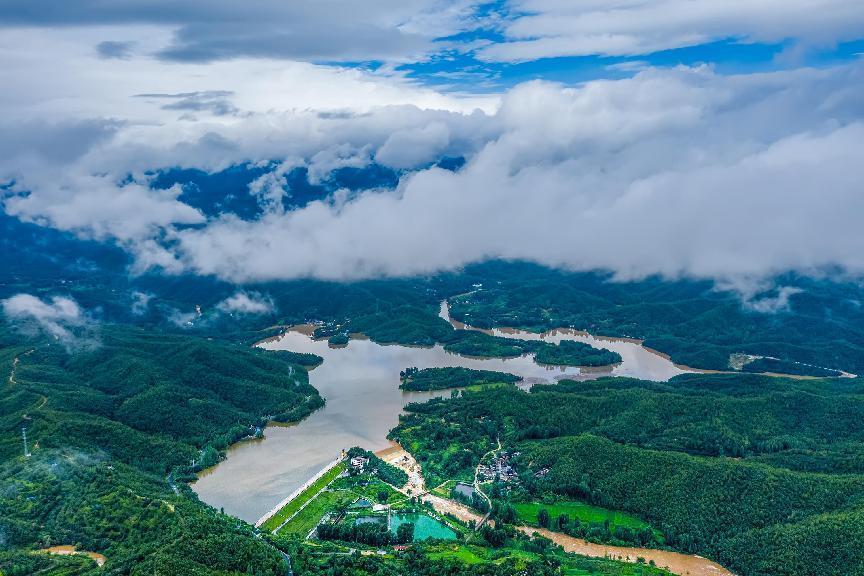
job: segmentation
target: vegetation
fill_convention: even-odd
[[[0,527],[5,547],[11,547],[16,559],[29,550],[70,543],[107,556],[105,569],[120,574],[241,574],[254,565],[258,574],[284,574],[282,555],[252,536],[252,528],[200,504],[180,479],[219,460],[221,451],[237,439],[252,434],[270,418],[293,422],[323,404],[303,368],[290,363],[287,356],[198,337],[157,333],[126,326],[102,326],[96,345],[88,344],[70,354],[61,344],[44,338],[30,339],[10,331],[1,331],[0,366],[8,375],[15,364],[14,382],[4,377],[0,399]],[[94,564],[83,558],[28,557],[22,565],[52,573],[71,573]],[[21,426],[26,426],[33,457],[21,458]]]
[[[332,346],[344,346],[348,344],[349,340],[349,335],[342,333],[336,334],[328,338],[328,343]]]
[[[557,500],[550,503],[540,502],[517,502],[513,504],[519,522],[528,525],[536,525],[548,528],[560,524],[559,519],[565,515],[569,521],[578,521],[585,524],[596,524],[607,525],[613,530],[619,526],[637,531],[651,527],[639,518],[629,514],[592,505],[582,501],[564,500]],[[538,520],[541,512],[545,512],[547,520],[545,524]]]
[[[613,351],[594,348],[588,344],[572,341],[562,341],[556,346],[548,345],[538,349],[534,359],[539,363],[553,365],[585,366],[592,367],[606,366],[620,363],[622,359],[621,355]]]
[[[447,335],[443,341],[445,350],[452,353],[472,357],[492,357],[507,358],[516,357],[531,353],[535,348],[534,343],[489,335],[481,332],[465,330],[456,330]]]
[[[758,312],[742,302],[738,294],[717,289],[711,281],[671,281],[655,278],[634,282],[613,282],[608,275],[593,273],[569,273],[525,263],[488,262],[440,279],[440,285],[454,288],[451,294],[464,294],[449,299],[451,317],[481,328],[508,326],[543,331],[558,327],[572,327],[600,335],[644,339],[647,346],[670,355],[675,362],[700,368],[727,369],[730,355],[738,353],[766,356],[856,373],[864,373],[864,308],[858,305],[864,298],[860,284],[810,279],[791,275],[775,278],[773,285],[795,287],[801,291],[791,296],[788,308],[771,313]],[[753,301],[776,296],[776,288],[752,296]],[[821,370],[798,366],[809,374],[822,376]],[[470,283],[482,283],[483,289],[469,292]]]
[[[313,368],[318,366],[323,363],[323,358],[315,354],[280,350],[276,351],[272,351],[271,353],[275,353],[282,357],[284,360],[293,364],[307,368]]]
[[[283,559],[278,553],[253,537],[251,527],[201,505],[186,490],[174,495],[162,477],[148,474],[118,461],[71,451],[51,451],[42,449],[29,458],[7,461],[0,470],[4,497],[0,501],[0,524],[6,545],[18,550],[13,559],[31,550],[59,544],[77,544],[80,549],[100,552],[108,558],[104,569],[120,574],[245,574],[249,566],[255,566],[259,574],[284,575]],[[69,560],[28,556],[23,565],[62,575],[71,566],[88,565],[95,569],[95,564],[77,558]],[[11,575],[17,572],[17,560],[15,569],[2,568]]]
[[[459,491],[455,486],[447,496],[453,500],[460,502],[484,514],[490,510],[490,506],[488,501],[475,491],[469,495]]]
[[[489,335],[482,332],[467,330],[456,330],[444,340],[445,351],[465,356],[510,358],[534,353],[536,362],[553,365],[590,366],[605,366],[620,363],[622,359],[617,352],[594,348],[588,344],[572,341],[564,341],[557,345],[537,340],[521,340]]]
[[[262,529],[274,531],[296,513],[301,508],[318,495],[318,493],[334,481],[346,468],[345,464],[338,464],[332,468],[315,481],[261,525]]]
[[[216,463],[220,451],[239,439],[252,434],[269,419],[292,423],[322,406],[324,401],[308,383],[308,373],[280,354],[196,337],[161,334],[128,327],[104,326],[99,335],[99,345],[70,354],[62,347],[44,340],[11,350],[19,353],[14,386],[7,385],[7,394],[3,396],[2,439],[0,443],[0,457],[7,458],[20,453],[20,428],[25,424],[33,441],[43,448],[95,450],[148,472],[165,473],[174,466],[186,466],[193,460],[195,470]]]
[[[359,543],[377,547],[387,546],[393,544],[406,544],[413,541],[414,533],[414,525],[410,523],[401,524],[395,534],[390,533],[384,523],[373,523],[357,524],[343,523],[339,524],[326,522],[318,526],[317,535],[320,540],[335,540]]]
[[[278,534],[290,534],[305,538],[321,521],[328,514],[334,512],[340,514],[350,506],[356,499],[356,494],[349,490],[324,490],[286,523],[283,527],[278,530]]]
[[[408,475],[402,470],[380,459],[373,453],[358,447],[353,447],[348,452],[348,458],[361,457],[368,459],[367,467],[375,472],[378,478],[389,485],[399,487],[404,486],[408,481]]]
[[[531,394],[513,388],[482,391],[411,405],[392,434],[420,460],[431,482],[468,475],[498,437],[520,455],[512,460],[521,481],[515,484],[497,483],[491,495],[514,509],[524,523],[540,522],[538,500],[579,499],[594,506],[623,511],[660,530],[667,546],[713,558],[742,575],[785,574],[794,565],[798,573],[852,574],[864,557],[849,552],[860,545],[864,478],[861,421],[864,411],[861,380],[789,380],[743,375],[685,375],[664,384],[617,378],[534,387]],[[574,524],[575,512],[564,512],[544,504],[550,528],[564,522],[563,531],[600,540],[610,538],[637,543],[649,542],[655,534],[639,525],[614,527],[591,520]],[[793,543],[811,551],[784,556],[776,542]],[[768,560],[757,553],[762,547],[774,551]],[[835,557],[849,560],[837,565]]]
[[[409,549],[381,556],[339,555],[321,555],[318,548],[280,539],[276,544],[291,554],[293,566],[298,573],[316,576],[367,576],[372,574],[380,576],[512,576],[529,574],[535,576],[668,576],[668,572],[646,564],[629,564],[603,559],[581,557],[563,553],[560,549],[541,538],[531,539],[511,539],[506,547],[494,549],[476,544],[414,543]]]
[[[820,377],[837,377],[841,375],[839,371],[822,368],[790,361],[777,360],[769,358],[760,358],[747,363],[743,366],[742,371],[756,373],[775,373],[791,375],[796,375]]]
[[[413,544],[410,550],[377,557],[319,554],[324,547],[298,543],[328,512],[348,507],[359,495],[398,501],[379,481],[345,487],[337,483],[309,503],[279,534],[257,537],[251,527],[201,504],[183,482],[218,460],[229,443],[257,433],[267,420],[297,421],[324,404],[305,372],[322,361],[315,355],[249,349],[268,327],[315,321],[326,322],[328,336],[360,332],[379,342],[442,346],[464,355],[510,357],[531,353],[560,361],[563,348],[454,329],[437,315],[440,300],[449,298],[453,317],[480,327],[511,326],[540,331],[565,325],[599,334],[639,338],[683,364],[726,370],[732,354],[775,357],[744,365],[744,372],[768,371],[820,376],[864,372],[864,289],[858,284],[785,276],[774,285],[796,287],[787,308],[766,315],[708,282],[648,280],[621,283],[603,274],[560,272],[522,263],[492,262],[433,277],[340,283],[303,280],[246,286],[272,298],[275,311],[261,316],[225,314],[217,305],[238,288],[212,278],[128,274],[129,258],[122,249],[27,223],[0,213],[0,299],[23,291],[40,297],[71,296],[95,321],[75,329],[75,342],[22,335],[0,321],[0,569],[5,575],[144,574],[200,575],[285,574],[287,551],[295,574],[461,575],[562,574],[654,575],[657,568],[567,556],[543,539],[521,539],[507,523],[542,521],[519,508],[542,502],[551,528],[599,539],[626,536],[612,519],[599,535],[599,522],[553,507],[566,500],[623,512],[663,532],[666,545],[712,557],[744,576],[864,574],[864,449],[861,379],[799,381],[764,378],[745,373],[728,376],[686,375],[665,384],[619,379],[535,387],[531,395],[509,386],[412,406],[392,434],[419,458],[431,486],[452,478],[470,481],[481,456],[501,442],[522,454],[513,460],[521,482],[490,485],[497,525],[468,542],[446,546]],[[86,557],[47,556],[39,549],[63,543],[102,553],[109,559],[102,570]],[[381,479],[401,486],[405,474],[373,458]],[[34,456],[21,458],[20,427],[26,426]],[[138,310],[133,297],[146,293],[149,304]],[[622,525],[638,538],[645,529]],[[771,289],[753,298],[775,296]]]
[[[484,370],[476,370],[458,367],[428,368],[421,370],[415,367],[411,367],[400,372],[401,389],[413,391],[425,391],[452,388],[461,388],[478,385],[502,383],[514,383],[520,381],[521,377],[508,373]]]
[[[657,533],[646,524],[636,519],[632,522],[613,523],[612,514],[607,514],[605,519],[601,521],[584,521],[578,512],[586,512],[582,509],[577,509],[577,516],[573,517],[566,512],[556,513],[553,517],[546,507],[538,507],[536,515],[532,518],[519,514],[517,519],[521,524],[535,525],[575,537],[598,543],[607,543],[617,545],[646,547],[653,548],[663,544]],[[599,507],[593,506],[589,508],[600,510],[605,510]],[[516,504],[513,508],[518,509],[521,504]],[[616,513],[627,518],[626,514]]]

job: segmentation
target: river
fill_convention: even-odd
[[[581,371],[576,367],[543,366],[535,363],[531,355],[509,359],[484,359],[464,357],[446,352],[440,345],[428,348],[378,344],[368,340],[352,339],[346,347],[332,348],[323,340],[316,341],[303,331],[290,330],[279,338],[260,343],[261,348],[314,353],[324,358],[324,363],[310,372],[310,381],[326,400],[326,406],[297,424],[267,426],[263,439],[240,442],[229,449],[227,459],[201,474],[193,488],[204,502],[252,523],[337,456],[341,450],[357,445],[376,451],[387,446],[386,434],[398,423],[398,416],[407,403],[451,394],[449,390],[436,392],[404,392],[399,389],[399,372],[408,367],[446,367],[453,366],[510,372],[522,376],[524,388],[538,382],[553,382],[563,377],[584,380],[611,374],[663,381],[685,371],[664,356],[643,347],[636,341],[600,338],[571,330],[555,330],[542,334],[507,329],[492,331],[497,335],[520,339],[541,339],[551,342],[574,340],[618,352],[623,362],[613,367]],[[446,303],[441,304],[441,317],[450,320]]]

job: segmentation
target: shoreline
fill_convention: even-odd
[[[669,354],[644,345],[645,340],[628,337],[617,337],[592,334],[586,331],[568,327],[557,327],[541,332],[535,332],[530,330],[512,327],[484,329],[475,327],[452,318],[449,312],[449,301],[445,298],[441,303],[439,316],[456,329],[480,332],[493,336],[497,336],[496,332],[511,338],[515,335],[525,334],[536,335],[540,341],[563,334],[583,337],[603,342],[615,343],[619,342],[633,344],[652,354],[668,361],[676,368],[686,373],[709,374],[749,374],[781,378],[787,378],[801,380],[838,378],[857,378],[857,375],[843,370],[815,366],[813,367],[839,372],[838,376],[820,376],[788,374],[771,372],[745,372],[738,370],[727,370],[696,368],[687,365],[674,362]],[[538,365],[549,366],[560,366],[552,364],[537,362]],[[594,367],[577,366],[581,369]],[[618,364],[606,365],[614,368]]]
[[[556,374],[550,372],[562,367],[540,363],[526,354],[521,356],[524,360],[512,359],[520,368],[513,369],[506,365],[496,365],[511,361],[511,359],[482,357],[476,360],[493,363],[486,366],[475,365],[474,358],[448,352],[439,345],[429,346],[409,346],[357,340],[335,354],[347,354],[342,360],[337,360],[335,355],[324,355],[316,346],[326,346],[325,350],[333,350],[330,346],[311,338],[316,324],[307,323],[289,326],[285,332],[270,337],[255,344],[262,349],[289,349],[285,343],[297,345],[300,340],[310,345],[300,344],[296,351],[314,353],[330,359],[324,363],[337,362],[335,373],[328,370],[320,376],[328,383],[323,387],[315,384],[315,380],[310,381],[328,402],[337,389],[341,396],[343,390],[353,394],[356,402],[366,402],[359,398],[370,395],[387,394],[385,402],[388,407],[395,402],[399,404],[398,408],[394,406],[392,412],[383,413],[381,409],[370,408],[378,420],[388,421],[394,418],[407,402],[418,401],[418,398],[408,398],[405,394],[432,395],[443,395],[448,389],[415,392],[400,389],[397,381],[393,383],[400,396],[395,400],[389,396],[389,388],[385,390],[378,383],[390,380],[390,371],[398,372],[399,368],[390,365],[387,374],[379,373],[372,382],[367,375],[382,370],[386,363],[381,361],[377,355],[384,349],[396,350],[383,355],[391,359],[398,358],[402,368],[412,364],[413,353],[408,350],[435,351],[428,356],[432,363],[421,359],[416,365],[441,366],[462,365],[468,367],[497,370],[522,375],[524,379],[515,385],[525,390],[535,383],[553,384],[564,379],[576,381],[606,377],[623,377],[662,381],[667,381],[677,375],[685,373],[719,374],[723,373],[734,374],[739,372],[712,370],[699,370],[674,364],[667,355],[637,344],[631,339],[602,338],[603,342],[624,342],[612,349],[624,354],[624,369],[617,369],[615,365],[600,367],[569,367]],[[287,437],[275,433],[276,430],[288,430],[307,425],[311,416],[314,420],[311,430],[316,434],[324,434],[330,439],[330,427],[325,430],[318,430],[322,425],[322,418],[313,416],[328,408],[324,407],[295,422],[287,423],[267,422],[264,439],[244,438],[228,446],[226,457],[210,468],[200,471],[192,485],[200,485],[199,480],[208,479],[203,488],[196,487],[192,488],[206,502],[210,503],[203,494],[210,490],[212,494],[219,494],[210,504],[219,507],[228,505],[223,495],[233,498],[238,510],[236,513],[250,521],[260,517],[262,511],[271,508],[274,500],[279,498],[279,493],[271,494],[277,497],[267,503],[263,493],[271,493],[269,489],[264,491],[260,497],[249,494],[244,498],[256,503],[243,504],[234,490],[217,478],[212,478],[221,467],[241,454],[247,470],[254,469],[277,484],[288,484],[282,494],[291,491],[303,481],[300,466],[279,467],[291,480],[277,479],[272,472],[249,460],[249,450],[259,453],[267,453],[271,457],[282,457],[284,450],[277,455],[273,450],[262,449],[268,436]],[[535,340],[555,334],[556,340],[572,334],[582,336],[588,333],[571,329],[555,329],[542,334],[519,332],[524,340]],[[354,370],[359,370],[359,377],[363,382],[363,394],[356,388],[333,388],[332,382],[337,382],[347,374],[354,379]],[[254,490],[252,476],[234,466],[227,465],[230,478],[241,478],[250,483],[250,489]],[[310,432],[295,432],[293,438],[304,438],[309,446],[314,446],[319,436],[309,437]],[[449,314],[446,301],[441,301],[441,317],[447,321]],[[355,412],[357,408],[356,404],[340,406],[336,410]],[[376,437],[380,434],[382,443],[386,441],[386,431],[375,430]],[[302,449],[289,449],[292,454],[296,452],[297,457],[304,458]],[[352,435],[353,429],[342,430],[337,421],[335,426],[344,434]],[[252,508],[256,508],[255,513],[244,515],[240,510]],[[362,352],[372,343],[376,351]],[[327,461],[317,461],[317,467],[324,465]],[[596,340],[587,342],[598,348]],[[796,378],[792,375],[776,375],[782,377]],[[367,358],[374,358],[367,364],[363,364]],[[351,363],[352,367],[349,371],[345,363]],[[339,446],[348,445],[339,439]],[[368,426],[360,422],[354,423],[360,426]],[[307,471],[318,470],[309,466]],[[275,447],[281,446],[277,438]],[[423,353],[417,358],[427,358]],[[306,367],[311,372],[316,367]],[[273,434],[265,434],[268,429]],[[354,368],[357,361],[362,362]],[[464,364],[462,359],[470,361]]]

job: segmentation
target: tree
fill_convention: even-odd
[[[497,528],[493,528],[488,525],[485,525],[482,530],[482,534],[485,540],[492,546],[497,548],[503,546],[506,541],[507,534],[505,530]]]
[[[556,524],[559,531],[566,531],[570,521],[570,517],[566,514],[562,514],[558,516]]]
[[[549,528],[550,519],[548,511],[544,508],[541,508],[538,512],[538,518],[537,516],[538,525],[545,528]]]
[[[396,535],[395,539],[397,543],[404,544],[413,542],[415,526],[413,523],[405,523],[400,525],[397,529]]]

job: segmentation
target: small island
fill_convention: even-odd
[[[563,341],[556,345],[547,345],[538,348],[535,357],[535,361],[540,364],[595,367],[613,365],[623,362],[620,353],[604,349],[598,349],[584,343],[572,341]]]
[[[328,342],[330,346],[345,346],[349,343],[349,338],[348,334],[344,333],[339,333],[329,337]]]
[[[421,370],[415,367],[411,367],[400,372],[400,389],[412,391],[426,391],[453,388],[461,388],[480,385],[505,383],[509,384],[520,381],[521,377],[509,373],[484,370],[477,370],[459,367],[427,368]]]

